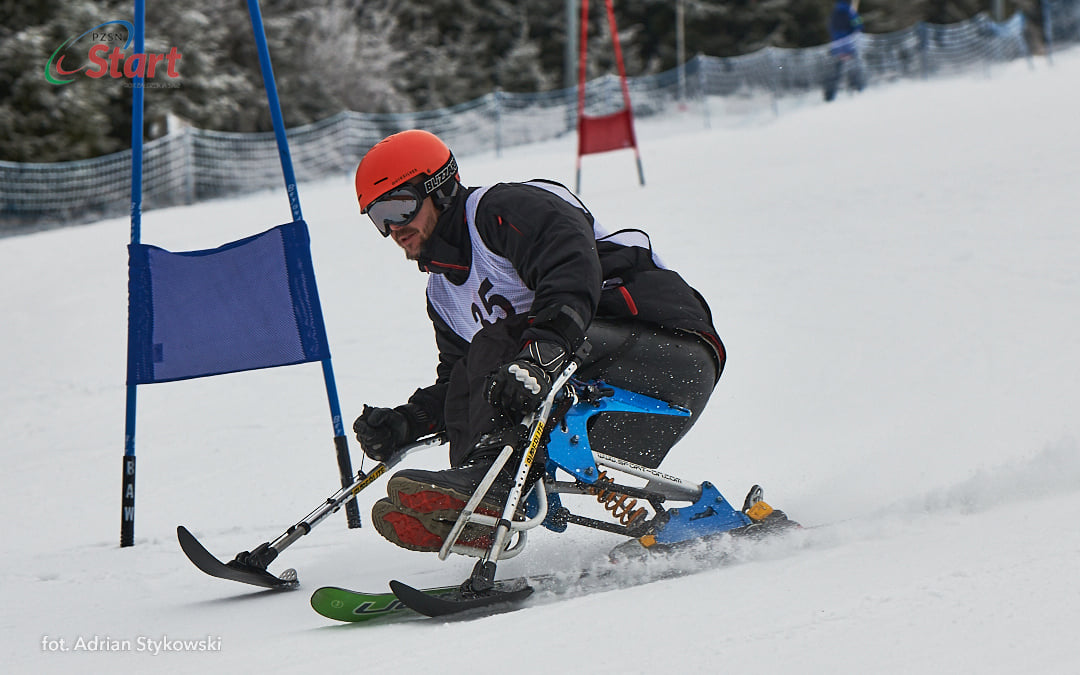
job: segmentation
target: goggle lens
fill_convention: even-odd
[[[411,222],[419,212],[423,199],[414,186],[406,184],[394,189],[380,197],[369,205],[367,213],[383,237],[389,236],[391,232],[391,226],[403,226]]]

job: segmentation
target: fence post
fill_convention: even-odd
[[[500,88],[496,88],[492,94],[492,98],[494,103],[495,131],[495,151],[496,157],[501,157],[502,143],[502,125],[501,102],[501,97],[502,93]]]
[[[1020,12],[1019,17],[1020,26],[1019,31],[1019,38],[1023,48],[1024,56],[1027,61],[1029,66],[1029,70],[1034,70],[1035,67],[1032,49],[1026,37],[1027,26],[1028,20],[1025,14],[1021,13]]]
[[[770,46],[766,48],[766,55],[770,74],[768,82],[771,92],[771,107],[775,117],[779,117],[779,93],[781,84],[779,81],[779,70],[776,57],[777,48]]]
[[[704,121],[704,127],[707,129],[711,128],[710,112],[708,100],[708,83],[706,71],[706,58],[700,53],[694,58],[694,64],[696,62],[698,82],[701,99]]]
[[[181,151],[183,162],[185,204],[194,204],[197,198],[196,182],[197,162],[195,154],[194,129],[185,125],[181,132]]]
[[[1047,0],[1040,0],[1040,4],[1042,12],[1044,40],[1045,41],[1048,64],[1053,65],[1053,26],[1051,14],[1051,3]]]
[[[916,33],[918,37],[918,47],[920,58],[920,65],[922,77],[925,80],[929,78],[929,26],[924,22],[919,22],[916,26]]]

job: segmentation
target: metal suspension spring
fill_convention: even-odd
[[[607,477],[606,471],[601,471],[594,486],[589,488],[589,492],[595,496],[600,504],[607,510],[624,526],[628,526],[647,514],[646,509],[641,507],[635,509],[638,500],[616,491],[607,489],[609,485],[613,484],[614,480]]]

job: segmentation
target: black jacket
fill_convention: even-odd
[[[578,207],[542,188],[517,182],[493,185],[479,202],[474,222],[486,248],[511,261],[519,277],[535,294],[528,325],[521,336],[522,345],[533,339],[557,340],[571,353],[579,346],[591,321],[597,317],[636,320],[698,335],[715,349],[718,379],[727,355],[716,332],[707,302],[675,272],[658,268],[653,262],[648,236],[637,231],[640,245],[626,246],[610,241],[616,234],[597,242],[593,229],[593,217],[582,204]],[[418,261],[420,271],[444,275],[453,284],[463,284],[469,273],[471,251],[464,202],[477,187],[460,190],[448,208],[444,210]],[[469,351],[469,343],[452,331],[428,301],[428,313],[434,325],[439,356],[436,384],[416,391],[409,401],[424,408],[440,428],[444,427],[443,410],[451,369]]]

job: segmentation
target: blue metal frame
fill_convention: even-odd
[[[549,472],[555,466],[567,472],[583,483],[592,484],[597,480],[598,472],[588,439],[588,422],[591,417],[606,412],[627,412],[686,417],[691,416],[689,411],[654,398],[602,383],[594,383],[613,391],[612,395],[604,397],[595,402],[579,402],[568,411],[562,423],[552,430],[550,440],[547,447]]]
[[[745,514],[731,505],[710,482],[706,481],[702,483],[702,493],[698,500],[689,506],[668,510],[669,520],[654,535],[657,544],[672,544],[713,534],[717,534],[751,524],[752,520]]]
[[[691,412],[654,398],[602,383],[591,383],[609,389],[613,393],[595,402],[580,401],[569,409],[563,421],[552,430],[547,448],[548,458],[547,471],[553,474],[557,467],[572,475],[582,483],[593,484],[598,480],[599,474],[588,438],[588,422],[593,416],[607,412],[633,412],[647,414],[688,417]],[[653,535],[658,544],[671,544],[727,531],[753,523],[750,518],[728,502],[711,482],[706,481],[701,484],[701,493],[697,500],[688,506],[667,510],[668,519]],[[565,531],[565,524],[558,525],[550,518],[550,514],[562,506],[557,494],[549,495],[549,519],[543,524],[553,531]]]

